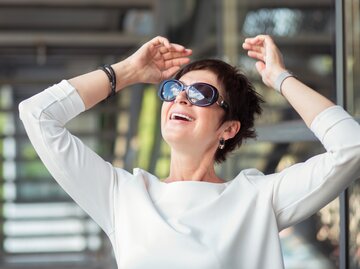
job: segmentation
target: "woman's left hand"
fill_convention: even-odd
[[[275,84],[275,80],[280,73],[286,70],[283,61],[282,55],[271,37],[267,35],[260,35],[250,38],[246,38],[242,46],[246,50],[248,51],[248,56],[257,60],[256,64],[256,68],[258,72],[261,76],[264,83],[268,86],[274,88]]]

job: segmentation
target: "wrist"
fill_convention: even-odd
[[[107,99],[112,97],[115,95],[116,91],[116,85],[117,81],[116,78],[116,74],[114,70],[110,65],[106,64],[102,65],[98,68],[98,69],[102,70],[107,76],[109,80],[110,86],[111,89],[109,94],[107,97]]]
[[[115,72],[117,81],[116,82],[116,91],[118,91],[130,85],[134,84],[138,82],[136,79],[136,69],[132,67],[131,63],[126,60],[124,60],[119,62],[112,65],[111,65]]]
[[[274,67],[276,68],[271,68],[270,71],[271,72],[269,77],[271,82],[271,86],[274,88],[275,88],[275,84],[276,80],[280,74],[286,71],[288,71],[287,69],[280,67]]]
[[[280,72],[278,72],[276,76],[273,84],[273,88],[278,92],[281,94],[282,94],[282,88],[283,82],[287,79],[291,77],[295,77],[295,76],[292,72],[285,69]]]

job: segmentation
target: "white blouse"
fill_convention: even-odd
[[[360,125],[338,105],[325,110],[316,117],[311,126],[312,130],[325,147],[326,152],[311,158],[303,163],[296,164],[278,173],[265,175],[255,169],[243,170],[232,180],[223,184],[191,181],[182,181],[170,183],[161,182],[157,177],[141,169],[135,169],[133,174],[116,167],[105,161],[69,132],[63,125],[86,109],[78,93],[66,80],[22,102],[19,107],[20,115],[30,139],[40,157],[52,175],[70,196],[95,220],[110,238],[119,268],[128,269],[143,268],[170,269],[265,268],[284,268],[279,237],[279,231],[308,217],[332,200],[360,175]]]

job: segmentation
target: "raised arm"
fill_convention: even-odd
[[[54,85],[32,97],[21,102],[19,106],[20,116],[30,140],[39,156],[51,174],[62,187],[101,227],[110,236],[113,231],[113,209],[115,193],[124,181],[132,175],[122,169],[116,169],[109,163],[105,161],[65,128],[66,123],[86,109],[91,107],[108,96],[110,88],[110,84],[107,75],[102,71],[94,71]],[[142,46],[138,51],[125,60],[113,65],[118,79],[117,90],[137,82],[145,82],[150,83],[157,82],[171,75],[179,69],[180,65],[189,61],[187,57],[192,52],[179,45],[169,43],[167,39],[160,37],[156,37]]]
[[[313,157],[302,163],[296,164],[277,173],[251,180],[267,193],[270,198],[278,224],[279,230],[298,222],[313,214],[332,200],[352,182],[360,177],[360,126],[342,107],[336,106],[330,101],[293,77],[289,77],[282,82],[281,92],[284,96],[296,110],[311,129],[326,149],[325,153]],[[257,59],[256,67],[266,85],[274,88],[277,78],[285,69],[280,52],[269,36],[261,35],[256,37],[246,39],[243,46],[247,50],[250,57]]]
[[[259,35],[255,37],[245,39],[243,46],[244,49],[248,50],[248,55],[257,60],[256,67],[257,70],[261,76],[264,83],[271,88],[275,88],[275,82],[279,75],[286,70],[283,62],[282,55],[270,36],[264,35]],[[308,127],[310,126],[316,116],[321,112],[327,108],[334,105],[332,102],[309,87],[294,77],[290,77],[285,79],[281,86],[281,91],[283,95],[300,115]]]
[[[158,36],[146,43],[132,55],[124,60],[112,65],[117,77],[116,87],[118,91],[129,85],[137,83],[157,83],[173,75],[180,67],[180,66],[189,62],[188,56],[193,52],[189,49],[186,49],[181,45],[170,43],[166,38]],[[76,88],[84,103],[87,110],[107,97],[110,91],[109,79],[102,70],[98,70],[70,79],[68,82]]]

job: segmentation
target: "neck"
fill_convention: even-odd
[[[223,183],[224,181],[216,175],[214,167],[214,159],[205,156],[213,156],[210,154],[196,155],[186,154],[182,154],[178,152],[174,152],[172,149],[171,155],[170,172],[169,177],[165,179],[165,182],[184,181],[201,181],[217,183]]]

